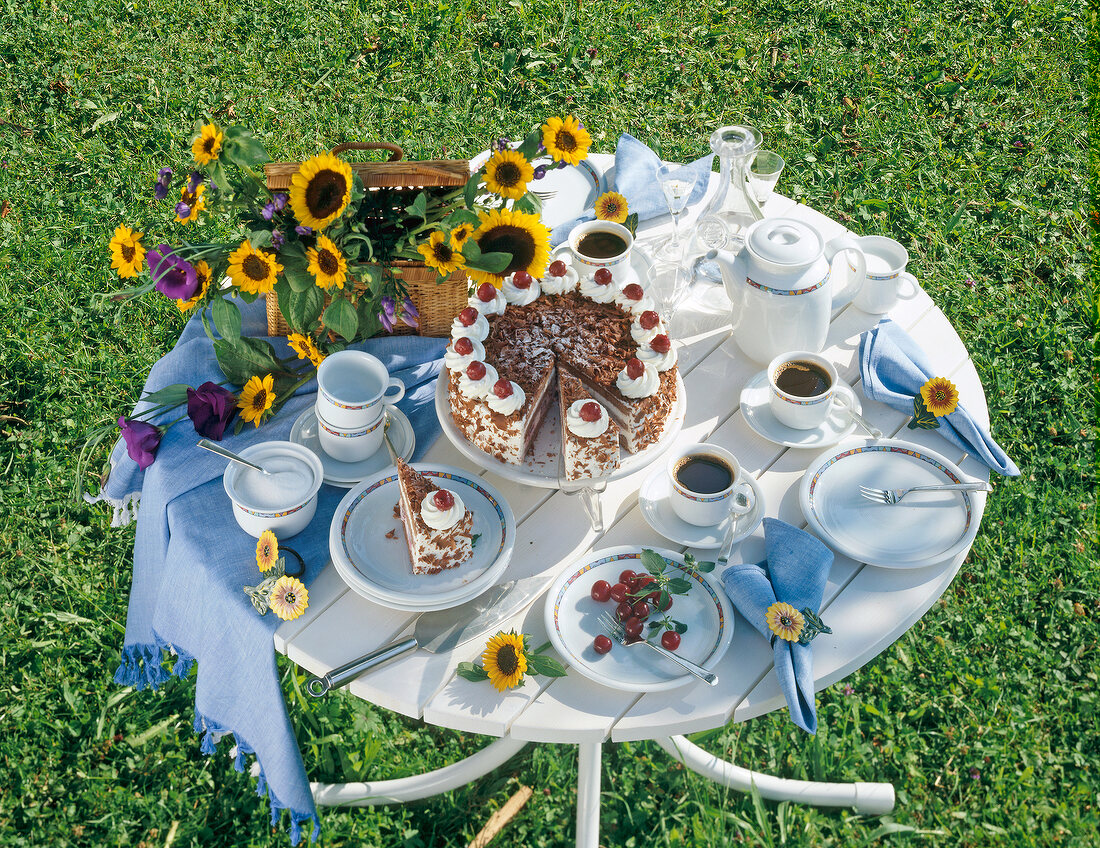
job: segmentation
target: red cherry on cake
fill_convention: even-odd
[[[505,399],[513,394],[513,389],[510,381],[504,378],[500,378],[493,386],[493,391],[496,396],[501,399]]]
[[[474,361],[467,366],[466,373],[469,379],[476,381],[483,379],[486,373],[486,367],[484,363],[480,361]]]
[[[457,339],[453,342],[453,350],[460,355],[465,356],[470,355],[473,351],[473,344],[470,338],[462,336]]]
[[[645,373],[645,367],[641,360],[636,357],[632,357],[626,364],[626,372],[628,377],[633,380],[640,378]]]
[[[644,294],[642,287],[636,283],[632,283],[623,288],[623,293],[626,298],[633,301],[639,301],[643,298]]]
[[[654,351],[662,354],[667,353],[670,349],[671,345],[669,337],[664,334],[658,334],[653,339],[651,343],[651,347]]]
[[[579,413],[581,420],[588,422],[594,422],[599,420],[602,416],[602,412],[599,404],[594,401],[588,401],[581,406]]]
[[[497,296],[497,289],[490,283],[485,282],[481,284],[478,288],[476,293],[479,300],[485,303],[492,302]]]
[[[478,310],[472,306],[468,306],[461,311],[458,316],[460,323],[464,326],[468,327],[473,325],[476,321],[479,315]]]
[[[594,280],[599,285],[607,285],[611,284],[613,277],[612,272],[606,268],[599,268],[594,274]]]
[[[433,504],[439,509],[445,511],[451,509],[455,503],[454,495],[445,489],[438,489],[433,496]]]
[[[650,330],[657,326],[660,320],[658,313],[655,311],[647,310],[640,315],[638,320],[641,327],[646,330]]]
[[[521,289],[528,289],[534,282],[534,278],[527,272],[521,270],[514,273],[512,281],[515,287]]]
[[[549,267],[549,272],[552,276],[559,277],[564,277],[567,273],[567,266],[565,262],[559,259],[551,263]]]

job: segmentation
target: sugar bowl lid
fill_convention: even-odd
[[[823,253],[824,245],[822,236],[812,227],[801,221],[791,218],[768,218],[755,223],[748,232],[746,240],[749,250],[758,258],[777,265],[788,266],[804,266],[813,262]]]

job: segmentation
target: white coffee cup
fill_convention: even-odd
[[[573,264],[574,268],[582,278],[591,277],[600,268],[609,268],[616,279],[622,279],[630,265],[630,255],[634,239],[629,229],[615,222],[598,220],[578,224],[570,233],[568,242],[574,257]],[[600,257],[587,254],[580,246],[585,237],[600,232],[610,233],[622,239],[626,245],[625,250],[615,255]]]
[[[318,437],[323,450],[331,457],[339,462],[357,462],[372,456],[381,446],[384,432],[385,416],[381,415],[372,423],[365,427],[354,429],[338,428],[325,421],[318,413]]]
[[[823,424],[835,404],[849,406],[847,396],[836,391],[838,376],[836,369],[828,360],[816,353],[808,351],[792,351],[778,355],[768,364],[767,373],[770,390],[769,402],[771,410],[779,422],[794,429],[805,430],[815,429]],[[782,373],[792,367],[798,371],[801,363],[817,369],[828,385],[821,392],[811,395],[794,394],[781,388],[777,381]]]
[[[394,404],[405,395],[405,387],[400,379],[390,377],[383,363],[375,357],[363,351],[345,350],[330,355],[322,362],[317,372],[318,392],[316,407],[318,418],[333,427],[343,430],[362,430],[377,422],[382,416],[383,404]]]
[[[856,281],[857,290],[852,302],[857,308],[872,314],[885,314],[894,308],[898,300],[900,284],[904,280],[915,288],[917,284],[916,279],[905,271],[910,256],[905,247],[895,240],[880,236],[864,236],[855,240],[865,255],[866,270],[862,281]]]
[[[752,509],[755,495],[751,485],[746,482],[736,458],[728,451],[714,444],[697,443],[689,445],[678,451],[667,462],[667,472],[670,482],[669,502],[677,516],[689,524],[708,527],[718,525],[730,514],[744,514]],[[747,496],[747,505],[738,504],[738,493]],[[728,477],[728,484],[718,488],[712,481],[723,482]],[[711,480],[713,485],[699,485],[704,477]],[[703,475],[693,476],[693,470],[706,471]]]

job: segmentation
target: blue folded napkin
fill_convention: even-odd
[[[114,680],[123,685],[155,688],[176,675],[184,678],[197,660],[195,731],[203,734],[201,749],[211,755],[223,734],[235,736],[237,768],[243,770],[247,754],[255,754],[259,767],[258,793],[269,795],[273,826],[284,808],[290,811],[290,838],[296,844],[303,829],[312,822],[312,839],[320,833],[318,815],[279,685],[272,634],[282,622],[272,613],[260,617],[241,588],[261,581],[255,558],[256,541],[237,526],[221,479],[227,461],[195,446],[200,437],[186,418],[165,433],[153,464],[141,472],[121,441],[112,450],[110,476],[99,498],[115,507],[114,525],[124,524],[137,512],[133,578],[122,658]],[[398,336],[370,339],[355,346],[377,355],[408,389],[399,406],[414,426],[417,456],[428,447],[440,432],[433,399],[446,339]],[[144,389],[150,392],[171,384],[224,380],[197,315],[187,325],[174,349],[153,366]],[[323,485],[315,517],[308,528],[285,543],[303,556],[307,566],[303,582],[308,586],[327,563],[329,524],[346,489]],[[230,424],[222,444],[234,452],[263,441],[288,439],[293,421],[315,401],[316,381],[311,381],[286,403],[278,415],[257,429],[250,423],[235,437]],[[264,302],[260,300],[242,309],[245,335],[260,336],[266,333]],[[280,357],[292,356],[285,339],[271,338]],[[160,665],[165,648],[176,658],[170,672]],[[153,423],[163,423],[183,413],[176,410]]]
[[[730,566],[720,575],[726,592],[743,617],[767,639],[774,637],[765,619],[768,608],[778,601],[787,603],[800,611],[807,608],[819,615],[824,589],[834,557],[830,549],[813,535],[777,519],[764,518],[766,560],[759,564],[748,563]],[[817,730],[812,645],[775,638],[773,648],[775,673],[787,701],[792,722],[813,735]]]
[[[860,343],[860,369],[864,393],[873,400],[879,401],[907,414],[913,415],[913,401],[926,381],[937,376],[923,350],[904,329],[889,319],[885,319],[862,335]],[[957,408],[951,413],[938,419],[940,425],[936,430],[947,440],[967,451],[993,470],[1005,476],[1018,476],[1019,469],[994,440],[986,429],[976,422],[960,398]]]
[[[662,215],[669,214],[667,202],[656,178],[656,171],[662,161],[650,148],[629,134],[622,133],[615,154],[615,184],[613,189],[626,197],[629,212],[638,214],[640,222]],[[688,165],[699,177],[688,201],[688,205],[699,202],[705,194],[709,183],[714,153],[699,158]],[[556,246],[564,241],[576,225],[595,218],[594,209],[587,209],[581,216],[556,226],[551,233],[551,244]]]

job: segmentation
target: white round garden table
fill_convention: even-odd
[[[462,786],[502,764],[530,742],[573,744],[579,749],[576,845],[592,848],[598,844],[601,745],[606,742],[652,740],[694,770],[730,787],[747,790],[754,784],[764,798],[853,808],[865,814],[886,814],[894,807],[894,789],[888,784],[844,784],[786,780],[748,771],[711,755],[684,738],[685,734],[750,719],[787,706],[772,670],[772,649],[756,630],[737,614],[732,645],[715,669],[720,681],[713,687],[694,682],[672,691],[639,694],[606,688],[577,673],[554,679],[528,676],[521,687],[500,695],[488,682],[470,682],[455,675],[457,663],[477,659],[486,641],[479,638],[449,653],[429,654],[421,649],[355,679],[347,689],[371,703],[443,727],[496,738],[474,756],[426,775],[379,782],[311,786],[320,805],[374,805],[419,799]],[[785,448],[762,438],[749,427],[738,408],[741,389],[763,366],[744,357],[730,335],[728,303],[720,287],[702,284],[676,313],[672,328],[689,403],[679,443],[710,441],[729,449],[758,481],[766,497],[766,514],[805,528],[797,490],[804,472],[821,450]],[[969,551],[914,569],[887,569],[859,562],[837,552],[819,614],[834,631],[814,640],[814,665],[817,690],[837,682],[881,653],[917,622],[948,587]],[[601,498],[605,531],[595,533],[580,498],[490,477],[511,505],[518,523],[515,552],[502,581],[540,575],[553,576],[594,549],[620,545],[678,548],[648,526],[638,508],[638,491],[650,469],[608,484]],[[318,676],[408,634],[414,615],[377,605],[350,590],[330,563],[310,587],[310,606],[300,619],[283,624],[275,634],[276,649]],[[988,479],[989,469],[930,430],[907,430],[908,416],[861,396],[858,363],[859,337],[879,320],[849,304],[834,313],[824,353],[860,395],[866,417],[886,434],[927,447],[954,462],[972,479]],[[908,331],[930,356],[937,374],[953,380],[974,416],[988,425],[984,391],[961,339],[925,291],[905,293],[889,317]],[[796,217],[816,227],[828,241],[846,228],[810,208],[775,194],[764,207],[766,215]],[[494,628],[528,633],[534,646],[546,642],[542,598]],[[442,436],[422,459],[483,473]],[[759,528],[730,554],[730,563],[763,559],[763,531]],[[670,232],[667,217],[638,230],[641,247]],[[985,494],[972,493],[976,522],[984,512]],[[600,170],[612,166],[614,157],[595,155],[590,160]],[[702,559],[713,558],[715,551],[693,551]]]

